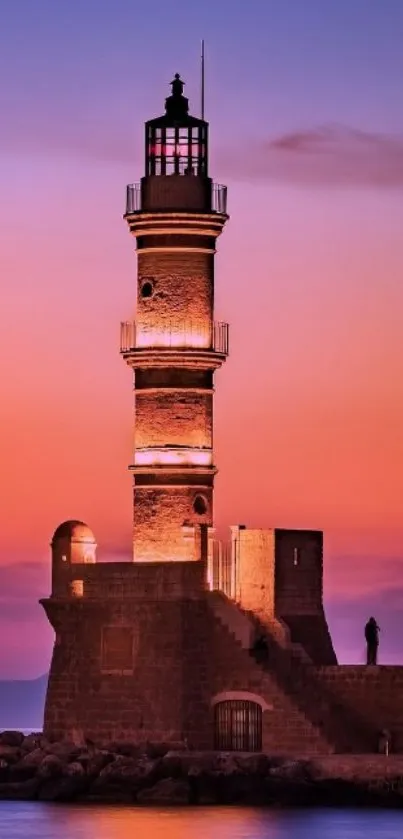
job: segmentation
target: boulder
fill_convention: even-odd
[[[10,771],[8,763],[3,759],[0,758],[0,783],[3,783],[9,779]]]
[[[161,742],[157,743],[149,742],[145,743],[145,750],[148,756],[152,759],[162,758],[170,752],[177,752],[181,753],[188,750],[185,741],[171,741],[169,742]]]
[[[26,752],[31,752],[37,749],[44,749],[48,744],[46,738],[40,733],[32,733],[24,737],[21,746],[22,750]]]
[[[33,800],[36,798],[39,785],[39,780],[35,778],[30,780],[18,782],[12,782],[0,783],[0,800]]]
[[[117,741],[109,744],[108,746],[102,747],[102,751],[106,751],[113,754],[122,756],[127,757],[136,758],[145,753],[146,751],[146,744],[136,744],[126,743]]]
[[[85,770],[82,765],[78,762],[72,762],[63,767],[63,775],[67,777],[83,778],[86,775]]]
[[[24,739],[24,734],[18,731],[10,730],[6,730],[0,733],[0,744],[6,746],[16,747],[20,747]]]
[[[52,754],[47,754],[41,762],[36,773],[38,778],[43,779],[54,778],[62,775],[63,771],[64,765],[60,758]]]
[[[217,753],[213,761],[212,769],[214,774],[231,775],[240,773],[239,760],[239,756],[235,753],[227,752],[229,753]]]
[[[167,778],[159,781],[153,786],[143,789],[138,792],[136,800],[142,804],[160,804],[165,805],[170,804],[174,805],[183,804],[188,804],[190,801],[190,790],[189,783],[184,779],[179,779]]]
[[[37,794],[38,801],[49,801],[66,802],[73,801],[84,794],[87,787],[87,781],[84,774],[78,773],[69,773],[64,776],[53,778],[48,778],[40,787]]]
[[[17,781],[22,781],[34,777],[39,767],[47,755],[42,749],[38,748],[29,753],[25,753],[19,761],[11,767],[10,775],[12,780]]]
[[[0,744],[0,760],[4,761],[8,765],[15,764],[20,760],[22,752],[20,748],[15,746],[6,745]]]
[[[77,756],[76,761],[82,765],[87,775],[93,779],[97,777],[106,766],[114,760],[114,755],[104,750],[93,749],[88,752],[82,752]]]
[[[158,762],[150,761],[145,754],[138,760],[118,755],[104,767],[91,786],[91,792],[93,796],[105,798],[109,801],[132,801],[137,791],[142,788],[155,782],[158,778]]]
[[[269,776],[286,781],[294,781],[303,782],[312,780],[313,774],[313,768],[310,761],[306,760],[288,760],[276,766],[271,766],[268,771]]]
[[[45,749],[47,754],[58,757],[62,761],[69,762],[76,759],[77,757],[83,750],[83,746],[78,746],[71,742],[67,741],[61,741],[63,742],[49,743]]]

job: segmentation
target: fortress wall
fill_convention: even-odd
[[[70,580],[83,580],[83,598],[129,598],[133,599],[186,598],[200,597],[205,585],[205,568],[203,563],[198,560],[188,562],[146,563],[118,563],[76,564],[70,567]]]
[[[383,729],[388,729],[392,736],[392,751],[403,752],[403,666],[381,666],[371,667],[355,665],[340,665],[336,667],[325,667],[317,668],[317,672],[323,682],[343,703],[347,708],[351,708],[373,727],[375,732],[379,732]]]
[[[101,743],[116,740],[132,742],[180,740],[187,736],[186,727],[187,709],[191,707],[199,738],[203,738],[203,722],[208,722],[206,691],[206,654],[202,644],[198,659],[193,656],[193,640],[187,650],[188,639],[194,638],[195,627],[199,622],[199,606],[196,601],[174,600],[140,602],[132,600],[105,600],[70,603],[45,600],[44,608],[57,633],[46,704],[44,729],[47,736],[63,739],[86,737]]]
[[[214,711],[212,700],[218,693],[239,691],[260,696],[267,708],[263,713],[263,749],[269,752],[280,754],[327,754],[331,748],[297,706],[294,699],[285,695],[274,678],[257,664],[213,614],[206,599],[192,600],[186,599],[147,601],[112,599],[49,600],[42,602],[56,634],[45,713],[45,734],[58,739],[87,737],[97,742],[126,741],[130,742],[182,740],[186,738],[194,748],[211,749],[214,745]]]

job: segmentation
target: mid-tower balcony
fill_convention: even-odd
[[[151,469],[152,471],[176,473],[177,472],[190,471],[203,474],[216,471],[213,465],[213,454],[211,449],[202,447],[174,446],[169,445],[165,446],[156,446],[140,447],[135,449],[134,458],[134,463],[130,466],[130,470],[137,473],[148,473]]]
[[[227,212],[227,186],[220,184],[216,184],[209,179],[188,175],[149,176],[141,182],[128,185],[126,191],[126,217],[139,213],[162,212],[162,213],[181,212],[211,213],[225,216]]]
[[[196,363],[200,366],[214,369],[222,364],[229,352],[229,325],[224,322],[213,322],[209,325],[195,321],[165,321],[158,328],[134,321],[121,322],[120,351],[131,366],[137,367],[161,365],[165,366],[164,361],[168,366],[178,359],[181,366],[192,366]]]

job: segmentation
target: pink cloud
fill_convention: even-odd
[[[251,179],[268,179],[300,186],[327,187],[367,187],[387,189],[403,187],[403,137],[395,137],[331,125],[324,127],[293,132],[259,142],[249,144],[246,155],[244,149],[230,151],[220,157],[220,167],[229,173]]]

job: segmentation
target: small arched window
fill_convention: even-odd
[[[262,748],[262,709],[260,705],[252,701],[232,699],[216,703],[214,707],[214,727],[215,749],[221,751],[236,751],[259,752]]]

